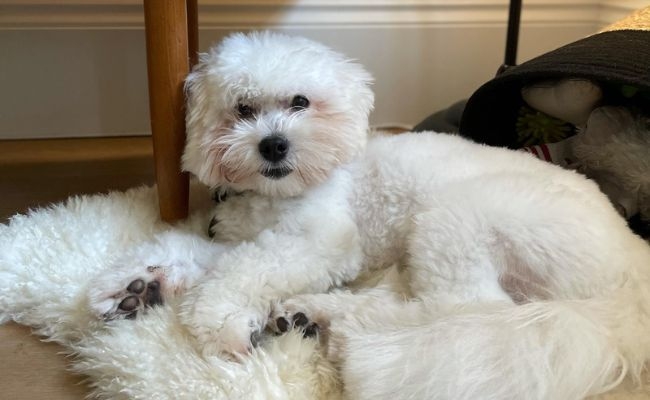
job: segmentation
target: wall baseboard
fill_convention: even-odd
[[[224,29],[256,29],[279,26],[294,28],[402,27],[443,26],[476,26],[503,25],[507,19],[508,0],[291,0],[205,0],[200,2],[200,23],[203,28]],[[141,29],[143,25],[142,1],[137,0],[1,0],[0,5],[0,29]],[[639,0],[529,0],[524,3],[522,17],[523,24],[588,24],[603,25],[623,16],[633,10],[647,5],[647,1]]]

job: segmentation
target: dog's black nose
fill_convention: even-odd
[[[258,147],[259,151],[263,158],[267,160],[272,162],[276,162],[280,161],[284,159],[288,153],[289,147],[289,141],[285,137],[278,135],[273,135],[265,138],[260,142]]]

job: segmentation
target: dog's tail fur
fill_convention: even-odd
[[[339,329],[332,325],[330,343],[344,353],[342,366],[346,389],[350,398],[449,399],[483,399],[487,400],[528,399],[576,400],[607,391],[617,386],[625,377],[630,377],[638,383],[646,361],[650,359],[650,292],[636,283],[618,290],[606,299],[534,302],[518,306],[489,306],[432,314],[430,308],[421,303],[411,303],[406,307],[395,304],[393,309],[383,303],[374,320],[346,319]]]

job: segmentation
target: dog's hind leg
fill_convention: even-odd
[[[542,179],[533,175],[518,174],[486,176],[447,188],[421,213],[414,218],[414,227],[408,243],[409,267],[413,292],[419,297],[433,299],[442,303],[466,303],[504,300],[522,303],[532,300],[569,299],[585,298],[606,293],[618,287],[628,278],[630,267],[641,265],[638,258],[643,256],[641,246],[604,196],[593,183],[572,174],[564,173]]]
[[[499,284],[499,267],[491,256],[490,245],[490,231],[473,215],[469,214],[465,208],[455,205],[442,208],[433,209],[414,217],[414,229],[408,240],[408,267],[407,272],[410,277],[410,290],[416,297],[431,300],[433,304],[461,304],[477,302],[494,301],[513,303],[511,299]]]

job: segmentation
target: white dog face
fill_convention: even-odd
[[[306,39],[265,32],[230,35],[218,46],[202,56],[199,64],[187,78],[188,110],[186,122],[188,137],[183,159],[183,168],[193,173],[204,183],[212,187],[227,187],[238,191],[252,190],[265,195],[282,197],[298,195],[308,188],[325,180],[333,169],[351,160],[364,148],[368,126],[368,116],[373,104],[373,94],[369,87],[372,78],[362,67],[324,46]]]

